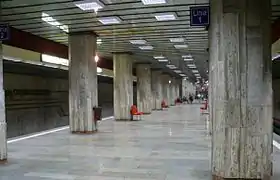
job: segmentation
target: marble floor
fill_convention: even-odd
[[[199,109],[200,105],[184,105],[173,107],[165,111],[157,111],[145,116],[142,121],[124,122],[116,122],[110,118],[101,122],[99,128],[99,133],[92,135],[73,135],[69,133],[67,129],[49,134],[20,141],[8,144],[9,152],[9,162],[5,165],[0,165],[0,180],[110,180],[211,180],[210,165],[210,138],[207,134],[206,127],[205,118],[200,115]],[[280,161],[280,153],[279,149],[275,149],[274,156]],[[280,166],[276,166],[276,171],[280,172]],[[275,179],[279,179],[276,174]]]

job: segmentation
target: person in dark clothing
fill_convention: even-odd
[[[193,99],[192,95],[191,94],[189,97],[189,101],[192,105]]]

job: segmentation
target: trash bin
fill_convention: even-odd
[[[102,107],[93,107],[93,117],[95,122],[98,121],[100,121],[102,118]]]

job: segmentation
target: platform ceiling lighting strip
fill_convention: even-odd
[[[178,43],[184,42],[184,38],[170,38],[169,40],[171,41],[169,42]]]
[[[98,18],[98,21],[105,25],[116,24],[118,24],[122,21],[117,17],[105,17],[101,18]]]
[[[174,13],[163,13],[159,14],[156,14],[155,17],[157,21],[167,21],[176,20],[176,17]]]
[[[74,4],[82,10],[85,11],[89,11],[94,10],[96,12],[101,9],[104,8],[104,4],[97,0],[84,0],[80,1],[75,1]]]
[[[198,73],[200,71],[196,70],[192,70],[193,73]]]
[[[102,39],[97,39],[96,43],[99,45],[102,44]]]
[[[193,59],[191,58],[188,58],[184,59],[184,61],[193,61]]]
[[[179,74],[180,76],[185,77],[187,76],[184,74]]]
[[[53,26],[56,26],[57,27],[63,31],[68,33],[69,32],[68,27],[67,25],[64,25],[59,22],[55,19],[50,16],[49,14],[42,12],[41,16],[43,17],[41,17],[42,21],[43,21]]]
[[[152,50],[153,48],[153,46],[140,46],[139,48],[142,50]]]
[[[142,0],[142,3],[145,5],[161,4],[165,4],[166,2],[166,0]]]
[[[145,40],[130,40],[130,43],[133,44],[143,45],[147,43],[147,41]]]
[[[182,58],[185,59],[192,58],[192,56],[190,55],[182,55]]]
[[[69,66],[69,60],[67,59],[57,57],[48,55],[46,54],[42,54],[42,62],[45,62],[53,64],[61,65],[65,66]],[[103,72],[102,68],[97,67],[97,73],[101,73]]]

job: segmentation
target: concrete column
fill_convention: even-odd
[[[0,163],[5,162],[6,162],[7,158],[7,138],[6,136],[7,132],[7,128],[5,110],[5,98],[3,86],[3,52],[2,43],[0,40]]]
[[[162,88],[163,100],[167,103],[165,104],[170,105],[169,103],[170,101],[170,88],[169,84],[170,76],[167,74],[162,74],[161,76]]]
[[[175,83],[176,85],[175,80],[174,78],[169,78],[171,79],[171,83],[169,84],[170,92],[169,91],[170,95],[169,104],[172,106],[176,105],[175,104]]]
[[[213,179],[218,180],[226,179],[263,180],[270,179],[272,172],[272,91],[271,64],[271,43],[270,38],[271,16],[271,2],[262,0],[210,0],[211,10],[210,44],[211,62],[211,91],[213,97],[211,101],[212,111],[211,120],[213,124],[212,151],[212,169]]]
[[[137,106],[140,112],[142,112],[145,114],[151,114],[152,110],[152,105],[153,99],[151,85],[151,69],[150,64],[137,64],[136,68],[137,80]]]
[[[96,48],[96,35],[90,32],[85,32],[81,33],[74,33],[69,35],[69,56],[70,60],[69,71],[69,111],[70,131],[74,133],[94,133],[97,129],[93,120],[93,113],[92,111],[93,107],[98,106],[97,75],[97,66],[95,60],[94,60]]]
[[[130,108],[133,104],[133,81],[132,68],[133,62],[131,58],[129,53],[114,53],[113,59],[114,63],[114,112],[115,120],[120,121],[127,121],[131,120],[130,113]]]
[[[153,70],[155,71],[152,71],[152,84],[153,102],[152,109],[155,110],[161,110],[162,108],[161,109],[161,104],[163,97],[162,89],[162,85],[160,75],[161,77],[161,71],[157,70]]]

